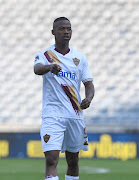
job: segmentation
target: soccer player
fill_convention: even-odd
[[[45,169],[45,180],[58,180],[57,167],[58,162],[59,158],[59,152],[65,152],[66,159],[68,167],[67,169],[67,173],[65,176],[65,180],[78,180],[79,178],[78,156],[80,150],[88,150],[88,141],[87,134],[85,128],[84,117],[83,110],[89,107],[94,95],[94,86],[92,82],[92,77],[89,71],[88,63],[85,55],[69,46],[69,42],[71,38],[72,33],[71,24],[69,20],[65,17],[60,17],[54,20],[52,33],[55,38],[55,44],[44,50],[38,52],[35,58],[34,69],[34,73],[38,75],[42,75],[43,79],[43,98],[42,119],[42,123],[40,132],[41,136],[43,151],[45,155],[46,168]],[[81,80],[84,84],[85,88],[85,99],[81,100],[80,93],[80,86]]]

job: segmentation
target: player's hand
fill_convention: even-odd
[[[50,67],[50,72],[51,72],[57,75],[58,74],[61,69],[62,71],[62,68],[57,64],[51,64]]]
[[[83,99],[80,105],[81,109],[86,109],[90,106],[91,102],[91,99],[90,98],[86,98],[84,99]]]

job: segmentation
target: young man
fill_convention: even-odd
[[[65,152],[67,164],[68,164],[67,173],[65,176],[65,180],[78,180],[79,178],[78,155],[80,150],[88,150],[88,140],[85,128],[83,110],[89,107],[94,95],[94,87],[92,81],[92,77],[89,71],[87,59],[83,54],[69,46],[69,42],[71,38],[72,31],[70,22],[66,17],[61,17],[54,20],[52,33],[55,38],[55,44],[48,48],[39,52],[36,56],[34,66],[34,73],[38,75],[43,75],[43,106],[42,115],[41,136],[43,151],[45,155],[46,166],[45,173],[45,179],[54,180],[58,180],[57,169],[57,165],[60,151]],[[85,88],[85,99],[81,101],[80,94],[80,86],[81,80],[84,84]]]

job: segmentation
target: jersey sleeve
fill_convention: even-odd
[[[39,63],[44,64],[42,65],[46,65],[46,61],[42,54],[40,53],[42,52],[38,52],[35,57],[34,66]]]
[[[93,81],[93,78],[90,72],[88,62],[85,56],[84,55],[83,61],[82,74],[82,79],[81,79],[83,83],[84,83],[88,81]]]

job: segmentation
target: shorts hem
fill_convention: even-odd
[[[43,148],[43,152],[55,150],[61,151],[61,148],[49,147],[45,148]]]
[[[88,146],[86,147],[85,147],[78,149],[74,150],[76,149],[72,150],[74,149],[67,149],[61,150],[61,153],[65,153],[63,152],[67,151],[72,153],[76,153],[82,150],[84,151],[88,151],[89,150]]]

